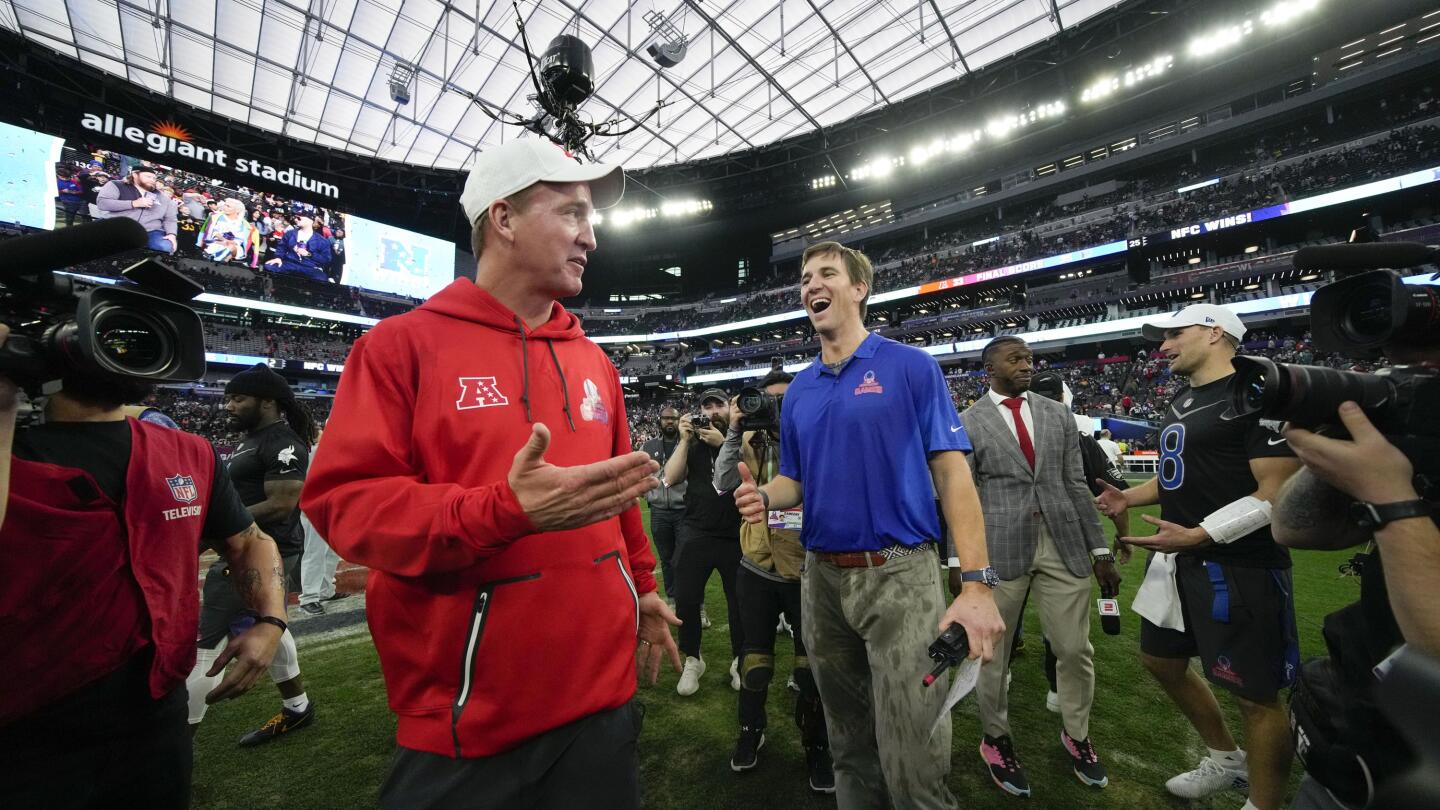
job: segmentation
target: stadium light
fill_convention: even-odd
[[[1315,9],[1319,4],[1319,0],[1285,0],[1276,4],[1262,13],[1261,18],[1262,23],[1271,26],[1283,25],[1302,15]]]
[[[1120,74],[1105,76],[1097,80],[1081,92],[1081,103],[1089,103],[1101,100],[1124,88],[1129,88],[1145,82],[1166,72],[1173,66],[1173,55],[1162,54],[1149,61],[1137,66],[1132,66]]]
[[[1192,39],[1189,44],[1187,50],[1192,59],[1206,57],[1235,46],[1253,32],[1253,22],[1248,19],[1240,23],[1225,26],[1202,34]]]
[[[813,178],[811,182],[811,190],[817,190],[830,188],[836,185],[837,177],[831,173],[817,178]]]

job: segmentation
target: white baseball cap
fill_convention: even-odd
[[[1166,330],[1195,326],[1218,327],[1238,341],[1242,339],[1247,330],[1238,316],[1223,306],[1212,304],[1193,304],[1171,314],[1169,318],[1155,323],[1147,323],[1142,326],[1142,334],[1146,339],[1157,342],[1164,342]]]
[[[577,163],[563,148],[547,140],[537,139],[518,139],[478,153],[465,183],[459,202],[472,225],[496,201],[513,195],[539,182],[573,183],[586,182],[590,184],[593,206],[597,209],[607,208],[617,203],[623,194],[625,182],[623,168],[617,165]]]

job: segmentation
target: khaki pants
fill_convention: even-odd
[[[942,711],[948,678],[924,689],[921,682],[932,666],[926,651],[938,634],[938,624],[945,608],[936,554],[927,552],[889,560],[882,567],[841,569],[808,554],[802,578],[803,638],[825,710],[840,810],[871,810],[882,807],[951,809],[958,806],[945,781],[950,770],[951,724],[947,715],[931,738],[930,728]]]
[[[1030,570],[1023,576],[1002,582],[994,591],[994,598],[1007,629],[1017,626],[1028,589],[1039,611],[1043,630],[1057,658],[1057,683],[1061,714],[1066,732],[1076,741],[1088,738],[1088,726],[1094,691],[1093,647],[1089,640],[1091,577],[1077,578],[1064,564],[1047,529],[1041,524],[1040,539]],[[993,659],[982,666],[977,690],[978,706],[984,732],[994,738],[1010,734],[1006,677],[1010,662],[1011,647],[1008,632],[1004,643],[996,645]]]

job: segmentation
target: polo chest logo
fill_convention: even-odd
[[[460,392],[456,402],[456,410],[463,410],[508,405],[508,399],[499,391],[495,376],[481,377],[459,377]]]
[[[876,376],[874,370],[867,370],[864,374],[861,384],[854,389],[853,393],[857,396],[864,394],[883,394],[884,388],[876,380]]]

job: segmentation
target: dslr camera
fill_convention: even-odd
[[[1374,424],[1419,466],[1440,447],[1440,370],[1418,365],[1397,365],[1369,374],[1322,367],[1278,363],[1262,357],[1238,356],[1231,360],[1236,370],[1228,389],[1230,404],[1226,418],[1260,415],[1331,435],[1344,434],[1336,413],[1341,402],[1355,401]],[[1355,357],[1374,357],[1387,344],[1427,349],[1440,343],[1440,284],[1406,284],[1399,272],[1381,267],[1409,267],[1440,260],[1440,251],[1425,245],[1406,243],[1371,243],[1305,248],[1297,252],[1294,262],[1298,269],[1332,269],[1349,275],[1315,290],[1311,302],[1311,329],[1315,350]]]
[[[737,399],[737,407],[740,412],[739,423],[740,428],[745,431],[765,431],[776,437],[779,437],[781,407],[784,395],[773,395],[765,391],[764,386],[748,386],[741,389]],[[771,375],[783,372],[784,362],[783,358],[778,356],[771,359]]]
[[[54,272],[62,268],[147,246],[147,234],[137,222],[126,218],[115,218],[56,231],[37,233],[0,242],[0,321],[12,327],[10,337],[0,351],[0,372],[30,391],[71,374],[147,382],[188,381],[202,378],[206,367],[203,330],[199,315],[186,304],[205,289],[154,258],[144,258],[121,272],[124,282],[112,284]]]

